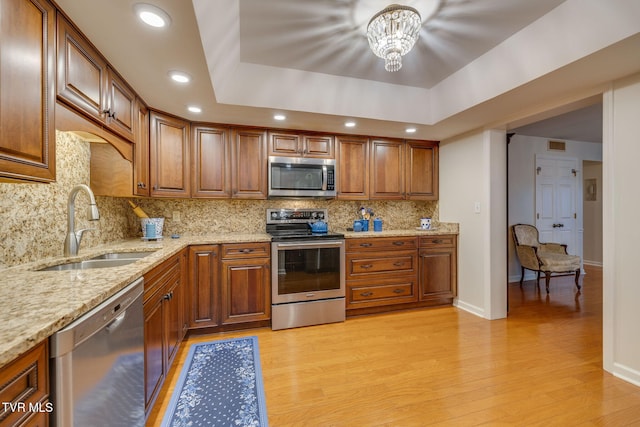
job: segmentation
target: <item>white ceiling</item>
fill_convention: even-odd
[[[163,8],[173,19],[168,29],[158,30],[142,26],[133,13],[134,0],[56,0],[59,5],[151,107],[195,121],[202,121],[387,136],[405,137],[404,128],[414,125],[419,131],[412,137],[424,139],[444,139],[482,126],[523,126],[531,106],[569,104],[586,95],[594,95],[606,81],[640,70],[639,8],[622,0],[421,0],[395,1],[426,11],[420,40],[403,61],[403,68],[395,73],[385,72],[383,61],[370,52],[364,30],[370,16],[390,3],[384,0],[143,0]],[[189,72],[194,79],[188,86],[171,83],[166,72],[173,69]],[[193,104],[204,108],[201,114],[188,113],[186,107]],[[346,118],[358,122],[353,131],[343,127]],[[286,122],[273,122],[275,112],[287,114]],[[565,128],[566,139],[577,139]],[[584,131],[584,123],[570,128]]]

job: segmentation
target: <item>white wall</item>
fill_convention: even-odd
[[[603,232],[602,213],[603,206],[602,201],[602,162],[585,161],[583,164],[583,194],[587,194],[584,184],[586,180],[591,179],[595,180],[595,200],[589,200],[583,199],[583,223],[584,227],[583,254],[584,263],[592,265],[601,266],[603,257],[602,236]]]
[[[566,152],[548,151],[547,146],[548,138],[534,137],[522,135],[513,135],[508,148],[509,165],[508,178],[509,185],[508,194],[509,211],[508,218],[508,226],[519,223],[535,224],[535,163],[536,155],[548,155],[562,157],[576,158],[580,166],[584,160],[602,161],[602,144],[574,141],[566,141]],[[509,241],[509,282],[520,281],[521,269],[515,253],[514,244],[510,236]],[[577,213],[578,219],[576,226],[579,232],[583,229],[582,218],[582,205],[581,201],[577,204]],[[582,192],[583,175],[581,170],[578,170],[578,189],[577,193],[581,200]],[[525,281],[535,277],[534,273],[526,271]]]
[[[506,229],[506,179],[505,175],[506,153],[505,131],[477,131],[479,132],[440,142],[440,221],[460,223],[458,257],[458,296],[455,304],[460,308],[489,319],[502,318],[506,316],[506,255],[505,251]],[[476,204],[479,204],[480,212],[476,212]]]
[[[629,78],[616,81],[604,95],[603,192],[603,354],[605,369],[620,377],[640,386],[640,336],[636,330],[640,322],[640,287],[638,283],[638,243],[640,239],[640,227],[638,227],[640,170],[637,163],[640,156],[640,73]]]

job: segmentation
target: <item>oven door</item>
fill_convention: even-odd
[[[336,298],[345,296],[345,274],[344,270],[345,256],[344,240],[318,241],[309,242],[272,242],[272,303],[275,304]]]

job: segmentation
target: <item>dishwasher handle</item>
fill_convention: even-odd
[[[118,329],[118,328],[125,319],[127,314],[127,311],[125,310],[111,322],[105,327],[106,332],[111,334],[112,333]]]

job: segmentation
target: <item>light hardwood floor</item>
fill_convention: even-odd
[[[602,370],[602,271],[589,266],[582,292],[576,293],[572,277],[552,278],[550,294],[535,289],[535,282],[526,282],[522,289],[517,283],[509,285],[510,312],[507,319],[488,321],[452,307],[416,310],[353,318],[341,323],[278,331],[267,329],[191,337],[184,342],[159,402],[146,425],[159,425],[191,343],[249,335],[258,336],[270,427],[293,426],[422,426],[430,425],[465,426],[487,425],[566,426],[640,426],[640,389],[613,376]]]

